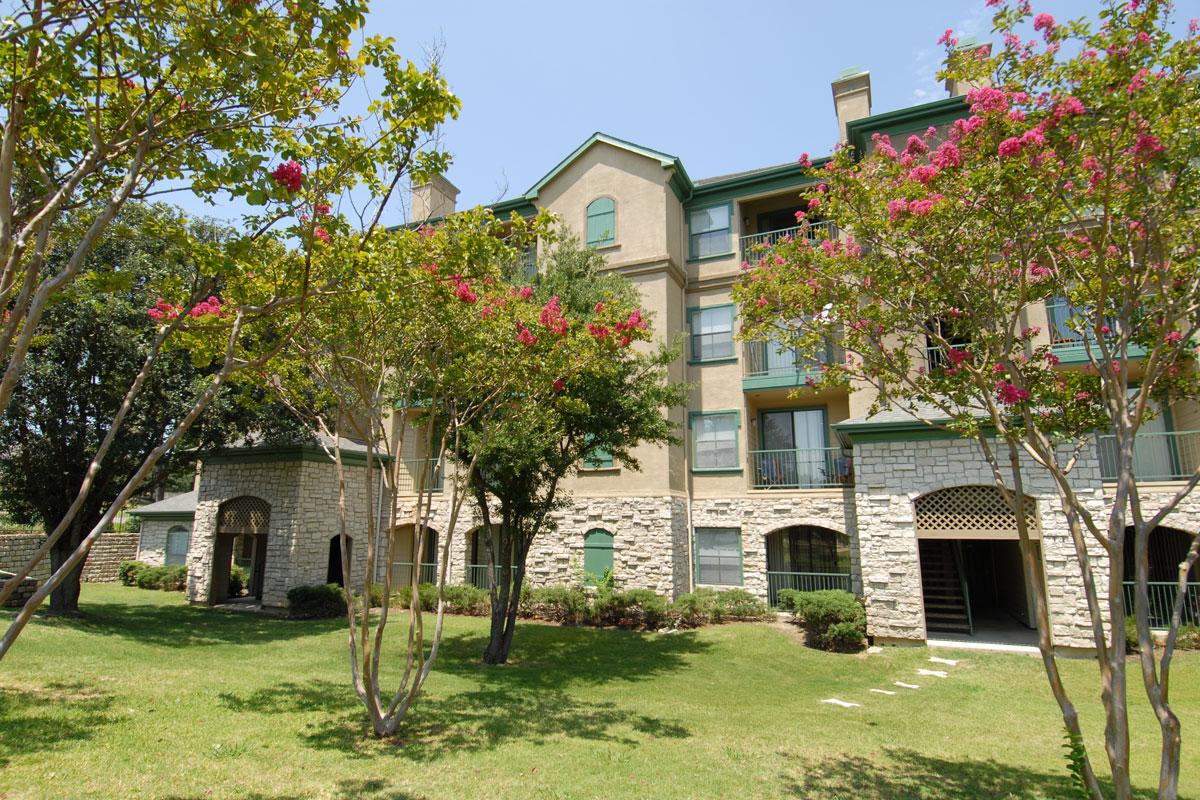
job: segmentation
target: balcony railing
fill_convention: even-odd
[[[752,489],[797,489],[838,487],[853,484],[853,466],[851,454],[841,448],[828,448],[749,451]]]
[[[1172,582],[1149,582],[1148,587],[1149,611],[1149,623],[1152,628],[1168,628],[1170,624],[1178,585]],[[1184,601],[1181,613],[1181,624],[1200,624],[1200,582],[1190,582],[1186,584]],[[1132,616],[1134,612],[1135,590],[1135,582],[1124,582],[1123,587],[1124,601],[1126,608],[1126,613]]]
[[[1190,477],[1200,465],[1200,431],[1140,432],[1134,438],[1134,477],[1142,481],[1163,481],[1184,480]],[[1112,435],[1102,435],[1097,438],[1102,480],[1114,480],[1118,477],[1120,460],[1116,437]]]
[[[750,342],[745,345],[745,377],[784,377],[795,376],[801,381],[806,377],[818,373],[822,364],[829,364],[832,359],[832,348],[826,345],[826,352],[817,359],[805,358],[795,349],[784,347],[773,341]]]
[[[443,472],[442,463],[436,459],[414,459],[405,461],[399,472],[397,479],[397,493],[401,495],[410,495],[416,493],[418,480],[422,470],[426,470],[425,481],[425,487],[428,491],[437,492],[443,491]]]
[[[480,588],[489,588],[488,577],[488,565],[484,564],[469,564],[467,567],[467,583]],[[513,564],[512,569],[514,573],[520,568]],[[496,568],[498,572],[502,567],[497,566]]]
[[[851,591],[851,576],[847,573],[823,573],[768,571],[768,603],[773,608],[779,607],[778,594],[781,590],[788,589],[799,591],[840,590]]]
[[[1073,310],[1065,301],[1057,300],[1051,300],[1046,305],[1049,327],[1049,333],[1052,345],[1059,346],[1081,346],[1084,341],[1083,335],[1070,329],[1067,323],[1073,315]]]
[[[412,562],[392,562],[392,579],[393,587],[399,587],[411,585],[414,566]],[[422,563],[419,567],[419,583],[436,583],[437,577],[437,565],[433,563]]]
[[[826,238],[832,239],[837,237],[837,229],[835,224],[831,221],[814,222],[807,226],[796,226],[744,236],[740,237],[740,253],[743,260],[749,260],[758,253],[757,247],[769,248],[784,239],[791,240],[798,238],[804,238],[814,242]]]

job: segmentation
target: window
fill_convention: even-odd
[[[695,532],[696,550],[696,580],[698,584],[736,586],[742,585],[742,556],[740,540],[740,528],[697,528]]]
[[[732,250],[730,241],[731,225],[731,205],[727,203],[689,212],[689,259],[699,259],[711,256],[731,254]]]
[[[521,273],[526,280],[533,280],[538,275],[537,262],[537,243],[533,242],[522,253],[520,259],[520,267]]]
[[[689,318],[691,333],[691,360],[696,362],[735,358],[733,335],[734,319],[734,305],[723,305],[713,307],[692,309]]]
[[[710,414],[697,414],[693,416],[693,470],[739,469],[738,442],[739,416],[737,412],[721,412]]]
[[[604,196],[593,201],[587,206],[586,217],[587,245],[591,247],[597,247],[615,244],[615,202],[611,199]]]
[[[613,534],[601,529],[594,529],[587,532],[584,537],[584,570],[586,578],[589,583],[594,583],[596,579],[604,578],[606,573],[611,574],[613,567]]]
[[[927,323],[926,350],[926,359],[929,370],[943,368],[949,365],[949,358],[936,337],[943,339],[955,350],[966,350],[972,342],[968,333],[958,331],[951,320],[938,318],[931,320]]]
[[[600,447],[594,447],[583,460],[584,468],[596,470],[601,469],[610,469],[614,467],[614,460],[612,454],[605,449]]]
[[[167,533],[166,551],[164,564],[169,565],[182,565],[186,563],[190,539],[190,533],[185,526],[176,525],[171,527]]]

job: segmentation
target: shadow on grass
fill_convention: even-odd
[[[0,766],[6,765],[13,756],[42,752],[64,743],[90,739],[98,727],[118,721],[109,711],[113,701],[110,695],[82,682],[53,682],[41,687],[0,686]]]
[[[954,760],[927,755],[908,749],[890,749],[886,751],[887,762],[879,763],[849,756],[813,760],[799,759],[782,775],[786,796],[798,798],[829,800],[973,800],[977,798],[1018,799],[1079,797],[1080,793],[1064,767],[1061,773],[1042,772],[1023,766],[1001,763],[990,759]],[[1154,791],[1138,791],[1137,798],[1153,798]]]
[[[323,634],[345,627],[345,620],[289,620],[264,616],[247,612],[224,611],[203,606],[146,604],[135,602],[90,602],[85,596],[79,616],[46,616],[37,618],[37,625],[61,628],[104,636],[116,636],[135,640],[141,643],[172,648],[236,644],[257,644]]]

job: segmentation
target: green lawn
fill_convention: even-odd
[[[789,632],[763,624],[738,624],[667,635],[524,624],[517,633],[514,665],[489,669],[478,664],[486,630],[482,620],[451,618],[436,671],[396,742],[379,742],[366,735],[362,711],[349,687],[344,635],[337,622],[294,622],[188,607],[180,595],[92,584],[84,588],[85,619],[37,621],[0,666],[0,798],[50,797],[385,798],[921,798],[1066,797],[1059,722],[1037,658],[966,653],[947,679],[917,678],[915,669],[931,666],[924,648],[887,648],[882,654],[852,656],[821,653],[799,646]],[[1184,726],[1184,796],[1200,798],[1200,657],[1191,653],[1179,658],[1172,686]],[[1100,732],[1093,663],[1073,660],[1065,668],[1092,735]],[[1157,730],[1141,699],[1136,704],[1137,782],[1153,785]],[[818,702],[831,695],[863,704],[861,709],[841,709]],[[896,679],[922,685],[916,692],[891,686]],[[868,693],[870,687],[895,689],[896,697]]]

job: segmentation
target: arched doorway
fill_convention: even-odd
[[[420,583],[432,583],[436,582],[438,551],[438,535],[436,531],[427,527],[423,530],[424,536],[423,545],[417,540],[415,525],[410,524],[394,527],[392,534],[394,538],[394,556],[390,566],[393,586],[410,585],[416,568]],[[419,544],[422,551],[420,565],[415,563]]]
[[[341,538],[340,534],[330,538],[328,552],[326,583],[344,587],[344,577]],[[348,537],[346,544],[347,561],[352,564],[353,556],[353,539]]]
[[[1187,556],[1194,534],[1173,527],[1159,526],[1151,530],[1148,540],[1148,589],[1150,626],[1156,628],[1169,628],[1176,596],[1179,566]],[[1181,612],[1181,624],[1200,624],[1200,559],[1189,570],[1184,603]],[[1135,563],[1134,528],[1126,527],[1126,540],[1124,552],[1124,599],[1128,615],[1134,614],[1135,590]]]
[[[217,531],[210,591],[211,602],[222,602],[229,598],[229,583],[231,568],[235,564],[245,570],[248,576],[245,596],[261,601],[265,572],[266,550],[270,517],[270,505],[263,499],[251,496],[241,496],[222,503],[217,513]]]
[[[834,530],[813,525],[797,525],[776,530],[766,535],[768,602],[773,607],[778,605],[778,592],[783,589],[810,591],[834,589],[851,590],[849,536]]]
[[[1011,633],[1035,626],[1033,590],[1027,583],[1020,550],[1017,520],[1004,496],[996,486],[970,485],[936,490],[914,500],[914,522],[918,543],[923,599],[927,632],[977,635],[981,634],[1000,640],[1014,634],[1023,641],[1026,635]],[[1035,500],[1026,496],[1022,512],[1032,540],[1041,540]]]
[[[467,582],[480,588],[489,588],[486,531],[482,525],[470,530],[466,536],[468,561],[467,566]],[[502,563],[498,554],[493,553],[493,565],[498,566]],[[492,530],[499,530],[499,525],[492,525]]]

